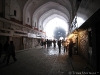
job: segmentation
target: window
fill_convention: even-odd
[[[29,18],[27,18],[27,22],[29,22]]]
[[[14,10],[14,16],[16,16],[16,10]]]

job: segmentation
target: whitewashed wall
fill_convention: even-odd
[[[22,21],[21,18],[22,20],[21,16],[22,18],[21,8],[17,1],[18,0],[11,0],[10,4],[11,2],[10,10],[10,14],[13,15],[14,14],[14,10],[16,10],[16,16],[14,18],[20,21]]]
[[[26,15],[25,24],[32,26],[31,25],[31,16],[29,12],[30,11],[26,11]],[[28,19],[29,17],[29,21],[28,23]]]
[[[6,19],[10,19],[10,15],[9,17],[10,13],[10,1],[12,0],[5,0],[5,17]]]

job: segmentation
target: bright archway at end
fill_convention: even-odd
[[[69,27],[67,23],[67,22],[64,21],[64,20],[57,17],[54,18],[47,22],[45,26],[43,31],[46,32],[46,39],[58,39],[54,37],[57,36],[54,32],[57,30],[59,30],[58,34],[59,33],[61,33],[60,36],[61,37],[66,38],[64,37],[68,34],[68,27]],[[60,32],[60,29],[61,28],[65,31],[63,32],[65,33]],[[63,36],[64,34],[65,36]]]

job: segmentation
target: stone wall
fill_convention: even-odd
[[[34,29],[24,26],[20,24],[15,23],[5,19],[1,18],[0,19],[0,43],[2,43],[2,46],[4,44],[7,39],[3,39],[7,37],[8,37],[8,40],[11,41],[11,40],[14,41],[15,49],[17,51],[31,48],[35,47],[39,45],[38,38],[37,38],[33,36],[28,36],[28,34],[33,34],[31,35],[35,34],[33,35],[37,34],[37,32],[35,33]]]
[[[88,31],[86,30],[81,30],[80,32],[79,30],[78,37],[79,35],[78,40],[78,42],[79,46],[78,44],[79,49],[78,53],[84,57],[88,62],[89,58],[89,46],[88,35]]]
[[[26,37],[16,36],[17,37],[12,37],[12,41],[14,42],[15,48],[16,51],[28,49],[33,48],[39,45],[38,39],[36,38],[30,38]],[[10,37],[8,36],[4,36],[0,35],[0,42],[2,45],[3,46],[7,40],[9,40]]]
[[[15,49],[16,51],[24,49],[22,47],[21,37],[13,37],[13,41],[15,46]]]

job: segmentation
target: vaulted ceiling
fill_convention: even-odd
[[[31,14],[33,14],[36,10],[37,9],[42,5],[46,3],[51,1],[55,3],[57,3],[62,6],[66,8],[70,13],[71,11],[71,4],[74,4],[70,2],[72,2],[72,0],[17,0],[20,5],[22,9],[27,7]],[[44,8],[47,10],[48,9],[51,9],[47,7],[48,8]],[[58,5],[58,7],[56,9],[60,7]],[[75,0],[75,1],[76,1],[77,0]],[[24,6],[25,6],[25,7],[24,8]]]
[[[43,30],[43,24],[46,24],[47,21],[48,23],[48,20],[52,19],[54,15],[55,16],[56,16],[61,18],[67,22],[69,23],[72,23],[73,20],[76,15],[84,20],[82,23],[78,23],[81,25],[84,22],[97,11],[100,7],[100,0],[17,0],[20,6],[23,11],[23,23],[24,25],[26,20],[25,20],[27,17],[27,12],[31,18],[31,22],[30,22],[33,27],[37,26],[36,27],[40,30]],[[77,22],[80,22],[79,18],[78,20],[77,18]],[[68,24],[70,25],[72,24]],[[44,22],[45,20],[45,23]]]
[[[44,24],[42,23],[49,17],[53,15],[56,16],[54,15],[58,16],[57,15],[61,18],[67,22],[69,22],[72,18],[72,13],[73,15],[72,11],[73,7],[72,8],[73,2],[77,1],[76,0],[72,1],[73,0],[17,0],[19,3],[21,7],[22,8],[24,13],[23,14],[23,20],[25,25],[25,19],[26,17],[25,16],[27,11],[29,13],[32,19],[31,21],[33,27],[36,23],[38,25],[37,28],[41,27],[39,26]],[[49,20],[53,18],[52,16],[51,18],[47,19]],[[40,30],[42,29],[44,28],[40,28]],[[46,22],[48,22],[47,20]]]

